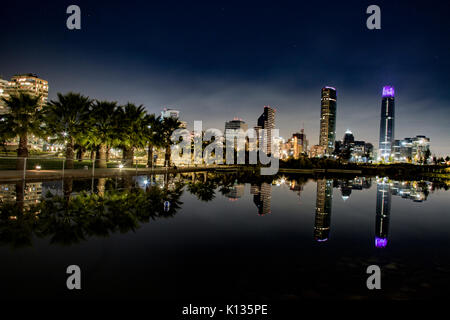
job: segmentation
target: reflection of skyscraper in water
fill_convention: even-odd
[[[269,184],[264,182],[258,185],[255,184],[251,186],[251,194],[253,194],[253,200],[258,209],[258,214],[260,215],[264,215],[270,213],[271,213],[271,191],[272,187],[271,184]]]
[[[296,181],[297,180],[292,180],[290,183],[290,190],[291,190],[297,193],[298,197],[301,198],[301,193],[303,190],[303,185]]]
[[[391,192],[389,183],[385,182],[378,182],[377,185],[377,192],[376,215],[376,228],[375,245],[377,248],[381,248],[386,247],[387,243],[388,232],[390,212],[391,208]]]
[[[332,202],[333,186],[333,180],[322,179],[317,181],[317,187],[316,210],[315,216],[314,239],[320,242],[328,240],[330,231],[331,215]]]
[[[231,201],[236,201],[244,195],[245,185],[243,184],[237,184],[230,188],[229,192],[228,192],[224,195]]]

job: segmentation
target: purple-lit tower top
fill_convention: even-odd
[[[393,99],[394,95],[394,87],[392,86],[384,86],[383,89],[382,97],[384,98],[387,97],[392,97]]]

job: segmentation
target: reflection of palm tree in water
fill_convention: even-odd
[[[51,243],[70,245],[80,242],[94,236],[106,237],[117,232],[123,233],[136,230],[143,224],[155,219],[174,216],[182,204],[180,200],[182,193],[183,185],[177,184],[173,190],[164,189],[153,187],[146,190],[138,189],[119,191],[105,191],[106,179],[102,178],[97,186],[100,191],[96,194],[86,192],[70,197],[71,184],[66,180],[64,196],[52,196],[44,198],[41,203],[23,208],[23,183],[17,183],[18,198],[21,202],[2,205],[0,209],[0,242],[9,243],[16,247],[20,244],[30,246],[33,235],[43,238],[49,238]],[[164,211],[164,201],[170,201],[171,205],[169,210]],[[40,219],[35,219],[38,212]]]
[[[107,178],[100,178],[98,179],[97,188],[97,192],[99,196],[104,196],[105,191],[106,179]]]
[[[199,200],[207,202],[213,200],[215,197],[215,190],[217,186],[213,181],[209,180],[208,180],[204,183],[205,182],[188,183],[188,184],[187,188],[190,193],[196,196]]]

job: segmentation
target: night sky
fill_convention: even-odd
[[[183,120],[193,129],[193,120],[203,120],[204,129],[214,127],[223,129],[225,121],[239,117],[253,127],[265,104],[277,108],[276,125],[285,139],[304,125],[311,146],[318,143],[321,87],[329,85],[338,89],[337,119],[337,138],[341,139],[347,129],[352,130],[357,140],[366,140],[378,146],[382,85],[389,84],[396,88],[396,139],[423,134],[431,138],[432,154],[449,156],[450,98],[450,36],[449,1],[313,1],[271,2],[211,1],[206,2],[192,1],[177,2],[167,1],[122,1],[115,3],[108,1],[26,1],[2,3],[0,15],[1,44],[0,57],[0,76],[6,80],[16,73],[32,72],[49,81],[51,99],[59,92],[80,92],[93,98],[144,104],[150,112],[159,113],[164,106],[180,109]],[[81,30],[70,31],[66,27],[66,7],[72,4],[79,5],[82,13]],[[366,25],[366,7],[375,3],[381,7],[381,30],[367,30]]]

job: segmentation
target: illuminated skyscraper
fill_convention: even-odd
[[[379,151],[379,160],[382,160],[388,162],[393,152],[394,135],[395,123],[395,110],[394,91],[394,87],[390,86],[384,86],[382,94],[381,115],[380,128]]]
[[[321,97],[321,111],[320,128],[319,145],[323,147],[325,155],[331,155],[333,152],[335,143],[336,127],[336,89],[332,87],[326,87],[322,88]]]
[[[314,235],[315,240],[320,242],[327,241],[329,237],[330,230],[331,216],[332,201],[333,187],[333,180],[322,179],[317,181],[316,208],[315,218]]]
[[[386,247],[388,240],[388,234],[389,220],[391,208],[391,194],[390,185],[387,181],[382,181],[377,183],[377,191],[376,214],[376,226],[375,245],[377,248],[381,248]]]
[[[262,150],[268,155],[272,153],[272,130],[275,129],[275,110],[269,106],[264,106],[264,110],[263,114],[259,117],[257,122],[257,126],[264,130],[263,132],[262,141],[263,142],[259,141],[259,145]]]

